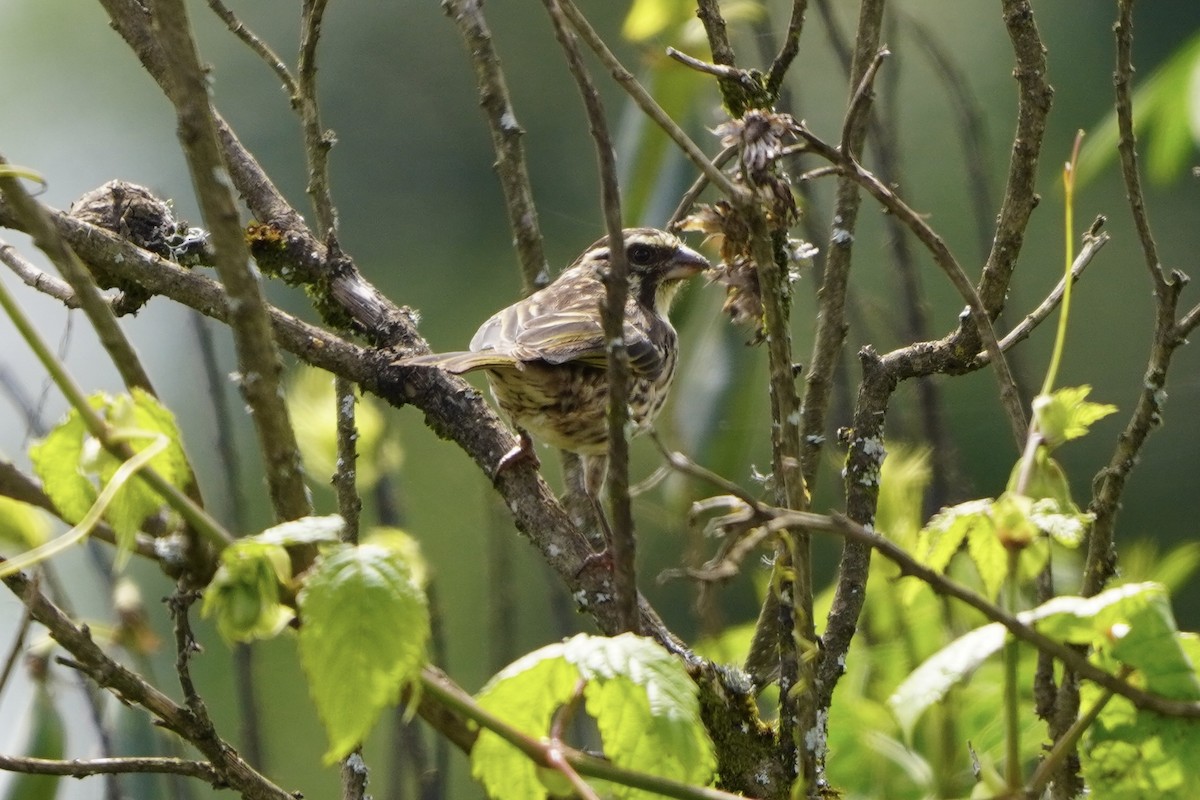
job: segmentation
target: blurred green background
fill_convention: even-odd
[[[454,27],[434,2],[333,4],[326,19],[320,64],[324,123],[338,134],[331,166],[344,246],[368,278],[396,301],[421,310],[421,330],[436,350],[462,348],[482,318],[516,298],[520,283],[472,74]],[[179,215],[199,224],[169,105],[113,31],[97,3],[0,0],[0,154],[46,176],[45,201],[59,207],[113,177],[139,183],[174,201]],[[426,431],[418,411],[387,412],[405,452],[396,480],[406,528],[420,539],[433,566],[446,644],[444,665],[461,684],[475,690],[505,659],[589,626],[545,575],[534,550],[514,535],[485,478],[461,452]],[[918,24],[951,54],[981,110],[990,207],[999,205],[1016,102],[1011,55],[997,3],[911,0],[896,3],[881,87],[894,117],[906,197],[946,239],[970,274],[976,275],[985,245],[970,211],[968,177],[950,100],[915,31]],[[1060,384],[1091,383],[1094,398],[1122,409],[1060,454],[1083,505],[1140,388],[1150,336],[1152,297],[1116,170],[1111,165],[1078,193],[1076,219],[1081,227],[1103,212],[1113,237],[1079,285]],[[493,2],[486,6],[525,139],[551,265],[562,266],[601,233],[595,161],[581,110],[540,3]],[[769,468],[764,356],[719,314],[721,291],[696,283],[676,308],[685,353],[673,401],[660,426],[669,443],[738,482]],[[1056,93],[1040,174],[1042,202],[1031,225],[1010,297],[1010,322],[1034,307],[1060,276],[1062,256],[1060,169],[1077,129],[1095,127],[1111,105],[1111,4],[1045,3],[1036,7]],[[1172,366],[1165,429],[1153,437],[1127,489],[1118,541],[1147,538],[1162,548],[1194,538],[1200,483],[1200,353],[1185,346]],[[192,8],[218,107],[296,206],[307,211],[299,127],[274,76],[198,2]],[[756,611],[754,591],[744,579],[717,590],[704,615],[696,614],[694,589],[652,580],[661,569],[701,560],[714,546],[684,529],[685,509],[708,488],[673,477],[636,500],[643,588],[674,628],[690,639],[712,625],[745,621]],[[176,411],[212,507],[229,512],[190,315],[156,299],[127,324],[166,400]],[[294,643],[287,638],[256,647],[270,775],[311,797],[333,796],[336,774],[317,767],[325,742],[294,666]],[[1016,454],[988,373],[941,382],[946,421],[960,458],[963,496],[999,493]],[[856,382],[855,351],[868,342],[881,352],[901,344],[895,275],[881,215],[868,201],[861,216],[852,283],[858,305],[847,343],[848,381]],[[812,9],[792,81],[798,116],[825,138],[837,139],[847,83]],[[1165,264],[1195,273],[1200,242],[1200,184],[1188,171],[1200,159],[1194,145],[1176,180],[1148,186],[1149,209]],[[119,389],[86,325],[28,290],[18,292],[85,388]],[[1196,0],[1158,0],[1138,8],[1135,60],[1144,77],[1200,29]],[[6,320],[0,320],[0,366],[38,403],[42,419],[52,423],[64,409]],[[236,729],[229,653],[203,625],[208,648],[196,661],[199,682],[223,731]],[[233,3],[248,24],[290,61],[298,34],[294,3]],[[590,2],[584,8],[634,71],[661,64],[663,41],[637,46],[618,42],[626,2]],[[716,144],[706,130],[721,120],[715,92],[694,76],[673,74],[663,91],[696,93],[682,121],[710,153]],[[670,159],[658,164],[640,223],[661,224],[692,174]],[[923,253],[916,253],[936,338],[953,325],[962,304]],[[72,554],[61,565],[77,609],[104,608],[106,587],[82,555]],[[621,94],[604,83],[604,97],[630,173],[644,133]],[[73,679],[60,673],[55,687],[60,706],[71,709],[71,756],[96,752]],[[249,533],[269,523],[247,423],[238,420],[245,446],[240,482],[252,507]],[[1040,385],[1052,331],[1047,325],[1014,356],[1019,378],[1030,392]],[[797,358],[807,360],[813,332],[813,281],[807,274],[799,285],[793,329]],[[4,407],[0,451],[22,463],[31,432],[20,412]],[[894,441],[912,440],[915,391],[905,385],[893,403]],[[840,451],[829,446],[815,508],[836,506]],[[151,616],[166,625],[159,598],[171,588],[150,570],[135,567]],[[1200,588],[1195,581],[1176,596],[1182,626],[1200,626]],[[21,611],[15,597],[0,595],[0,647],[7,648]],[[0,697],[0,720],[18,720],[27,712],[26,682]],[[637,442],[633,478],[647,477],[660,463],[649,442]],[[759,64],[752,25],[735,27],[735,44],[745,62]],[[511,634],[493,620],[498,576],[512,605]],[[303,295],[272,285],[272,300],[311,319]],[[837,549],[821,542],[819,586],[832,580]],[[63,785],[62,797],[98,797],[95,781]],[[323,476],[313,477],[321,512],[335,508]],[[367,749],[367,763],[381,762],[389,740],[380,735]],[[1200,128],[1200,77],[1192,80],[1193,131]],[[20,725],[0,724],[0,750],[8,752]],[[828,186],[818,187],[814,214],[828,218]],[[156,674],[168,688],[170,655],[160,653]],[[229,342],[218,333],[225,371],[234,370]],[[27,240],[6,230],[1,235],[34,257]],[[557,459],[545,452],[546,475],[558,481]],[[460,780],[451,797],[477,796]],[[777,2],[768,9],[776,24],[787,18]],[[390,796],[380,769],[375,797]],[[844,4],[842,26],[852,23],[856,9]]]

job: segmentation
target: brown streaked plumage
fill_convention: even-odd
[[[593,244],[551,284],[493,315],[478,329],[466,351],[411,357],[394,362],[403,366],[435,366],[457,375],[484,369],[497,404],[518,428],[553,446],[589,457],[607,454],[607,356],[600,309],[606,290],[602,277],[610,262],[607,237]],[[629,406],[634,435],[648,430],[662,406],[674,374],[677,357],[677,334],[667,318],[667,310],[682,281],[711,266],[707,260],[670,233],[650,228],[625,229],[624,241],[629,267],[629,295],[625,310],[624,340],[631,371]]]

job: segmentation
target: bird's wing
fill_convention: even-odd
[[[492,350],[480,352],[459,351],[443,353],[436,353],[400,359],[393,364],[406,367],[421,366],[437,367],[454,374],[462,374],[476,370],[497,367],[511,367],[515,365],[515,360],[512,356]]]
[[[603,295],[603,286],[592,274],[583,272],[573,275],[567,271],[552,285],[497,313],[483,324],[472,339],[470,349],[483,357],[489,354],[506,356],[518,362],[542,361],[552,364],[583,363],[603,368],[607,362],[607,350],[596,298]],[[662,366],[661,355],[645,333],[645,326],[634,323],[644,318],[632,298],[626,310],[624,337],[632,371],[637,376],[656,373]]]

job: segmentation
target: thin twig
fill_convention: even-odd
[[[65,243],[51,222],[44,206],[30,195],[17,177],[0,174],[0,191],[38,247],[44,252],[73,290],[79,303],[126,386],[140,388],[155,396],[154,388],[134,348],[117,321],[110,304],[104,296],[92,275],[76,253]],[[0,166],[7,165],[7,161],[0,155]]]
[[[691,209],[701,194],[709,185],[707,173],[701,172],[683,196],[665,225],[666,229],[671,230],[676,228]],[[737,152],[737,145],[730,145],[724,149],[713,158],[712,163],[717,169],[721,169]]]
[[[978,334],[991,359],[1000,389],[1000,398],[1016,440],[1020,445],[1024,442],[1027,423],[1014,380],[1000,349],[995,332],[981,298],[941,236],[914,210],[876,176],[853,159],[843,157],[839,149],[827,144],[802,125],[798,133],[808,144],[811,151],[844,168],[844,175],[865,188],[873,197],[906,225],[929,250],[935,261],[967,304]]]
[[[30,262],[22,257],[10,243],[0,239],[0,261],[10,268],[25,284],[39,292],[58,300],[69,309],[80,308],[80,302],[76,294],[69,284],[39,269]],[[111,299],[105,298],[107,303],[111,306]]]
[[[79,779],[95,775],[147,773],[172,774],[201,779],[217,788],[222,787],[224,780],[210,763],[167,757],[126,757],[61,760],[0,755],[0,770],[21,773],[65,776]]]
[[[773,60],[767,74],[765,85],[770,98],[779,98],[784,78],[799,50],[799,40],[802,32],[807,6],[807,0],[793,0],[789,22],[780,51]]]
[[[233,34],[244,43],[273,71],[290,100],[294,103],[299,93],[295,79],[288,67],[269,45],[246,26],[222,0],[207,0],[209,6]]]
[[[607,353],[607,374],[608,394],[607,431],[608,435],[606,484],[609,502],[610,547],[613,564],[612,576],[618,616],[626,630],[638,632],[637,592],[634,535],[629,489],[629,455],[627,435],[631,370],[624,342],[625,312],[629,289],[628,266],[624,245],[620,192],[617,179],[616,157],[601,100],[583,62],[581,51],[571,29],[582,35],[581,25],[586,26],[581,14],[571,17],[565,13],[559,0],[546,0],[545,4],[554,24],[556,36],[565,54],[569,70],[582,97],[597,158],[601,187],[601,197],[610,254],[608,270],[604,278],[606,296],[600,309]],[[599,491],[599,487],[590,486],[588,491]]]
[[[327,0],[304,0],[301,13],[301,35],[298,63],[297,93],[293,99],[300,114],[308,166],[308,181],[306,189],[315,212],[317,235],[324,239],[333,256],[340,252],[337,243],[337,215],[332,198],[328,165],[328,155],[336,140],[333,132],[323,130],[317,98],[317,51]]]
[[[875,78],[883,62],[892,53],[884,46],[876,52],[856,86],[843,121],[841,143],[841,152],[852,158],[856,157],[854,148],[856,139],[862,139],[854,134],[867,124],[873,101]]]
[[[138,705],[150,712],[165,727],[175,732],[194,745],[209,760],[221,781],[252,800],[294,800],[293,795],[270,782],[238,756],[236,750],[218,736],[210,725],[205,725],[188,709],[180,706],[137,674],[112,659],[95,643],[86,627],[77,627],[64,612],[41,593],[23,573],[3,577],[3,582],[26,606],[34,617],[73,658],[71,665],[85,673],[99,686],[110,691],[124,702]]]
[[[484,17],[482,0],[443,0],[443,8],[454,21],[463,39],[474,70],[481,104],[486,116],[496,160],[495,166],[505,198],[505,205],[522,271],[524,294],[550,283],[550,274],[545,254],[522,141],[523,131],[516,119],[501,62],[493,44],[491,32]]]
[[[1012,274],[1021,251],[1028,223],[1039,196],[1037,190],[1037,168],[1054,90],[1047,81],[1046,51],[1036,24],[1030,0],[1002,0],[1003,16],[1016,61],[1013,73],[1018,85],[1018,113],[1004,195],[996,222],[992,245],[979,284],[978,293],[989,315],[994,318],[1004,307]]]
[[[564,14],[580,37],[596,54],[617,83],[622,86],[634,101],[680,148],[688,159],[724,194],[732,200],[739,200],[745,191],[734,185],[728,176],[715,167],[704,153],[670,117],[627,69],[623,66],[571,0],[559,0]]]
[[[334,387],[337,447],[336,467],[331,480],[336,493],[339,512],[345,522],[342,535],[342,540],[355,545],[359,539],[362,502],[357,489],[357,465],[358,455],[356,447],[358,436],[355,411],[357,396],[355,385],[341,377],[334,377]]]
[[[1018,325],[1014,326],[1004,338],[999,341],[999,349],[1006,352],[1029,336],[1059,305],[1064,293],[1066,284],[1065,279],[1060,279],[1059,283],[1042,301],[1038,306],[1027,314]],[[1071,268],[1071,281],[1077,281],[1099,251],[1111,238],[1107,232],[1099,231],[1098,226],[1094,225],[1092,231],[1084,236],[1083,244]],[[990,360],[989,352],[981,351],[975,357],[976,363],[985,364]],[[1103,222],[1102,218],[1096,222]]]

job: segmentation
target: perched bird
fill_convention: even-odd
[[[608,398],[607,353],[600,308],[607,291],[603,278],[611,262],[607,237],[594,243],[549,285],[493,315],[476,331],[467,351],[408,357],[394,363],[404,366],[436,366],[456,375],[484,369],[497,404],[521,433],[522,445],[505,457],[500,466],[520,452],[531,452],[525,431],[552,446],[584,456],[589,494],[598,495],[608,443],[607,412]],[[631,371],[629,406],[633,435],[648,430],[661,409],[674,374],[678,353],[676,332],[667,318],[668,308],[683,280],[711,267],[707,259],[670,233],[650,228],[625,229],[623,235],[628,267],[628,299],[625,309],[624,340]]]

